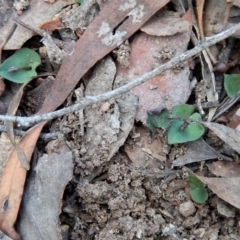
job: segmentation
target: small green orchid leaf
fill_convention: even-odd
[[[195,201],[197,203],[201,204],[207,201],[208,199],[208,193],[206,189],[207,188],[200,188],[198,187],[190,191],[190,195],[193,201]]]
[[[201,115],[198,113],[193,113],[189,118],[194,121],[201,121],[202,119]]]
[[[202,188],[200,187],[205,187],[205,184],[199,179],[195,176],[194,175],[190,175],[187,177],[187,181],[191,189],[193,189],[198,187]]]
[[[199,204],[206,202],[208,199],[208,193],[205,187],[205,184],[195,176],[193,175],[189,175],[187,179],[188,184],[189,184],[191,189],[190,194],[191,197],[193,201],[197,202],[195,203],[201,203]]]
[[[83,4],[84,0],[76,0],[76,2],[81,4],[82,2]]]
[[[26,48],[22,48],[22,49],[17,50],[14,54],[3,62],[0,66],[0,75],[4,78],[13,82],[20,83],[24,83],[31,79],[31,77],[37,76],[37,74],[35,70],[37,66],[41,65],[41,60],[39,55],[34,51],[30,49]]]
[[[198,139],[204,134],[205,130],[203,126],[201,124],[197,123],[190,123],[186,126],[183,129],[184,124],[187,124],[183,121],[179,120],[172,120],[171,123],[170,127],[168,130],[167,135],[168,139],[168,143],[171,144],[183,143],[197,140]]]
[[[224,87],[227,94],[230,98],[233,98],[238,92],[239,90],[240,92],[240,74],[233,74],[229,75],[225,74],[224,77]]]
[[[183,118],[187,118],[190,117],[191,113],[192,115],[194,111],[194,107],[192,105],[184,104],[180,104],[176,106],[172,109],[172,115]]]
[[[167,129],[169,127],[171,120],[170,118],[169,120],[169,113],[165,108],[164,110],[157,114],[154,114],[149,111],[148,110],[148,115],[146,123],[147,127],[149,127],[153,133],[156,129],[157,128]]]

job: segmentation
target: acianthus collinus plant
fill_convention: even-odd
[[[205,187],[205,184],[195,176],[193,175],[189,175],[187,179],[187,181],[191,189],[190,194],[191,197],[193,201],[197,202],[195,203],[201,203],[199,204],[206,202],[208,199],[208,193]]]
[[[165,109],[160,112],[158,111],[148,111],[148,115],[146,125],[154,132],[157,128],[161,128],[167,132],[167,139],[169,144],[183,143],[197,140],[204,134],[205,130],[203,126],[197,121],[201,121],[201,115],[198,113],[194,113],[194,107],[190,105],[186,104],[181,104],[176,106],[170,111]]]
[[[31,79],[31,77],[37,76],[37,74],[35,70],[37,66],[41,65],[41,60],[39,55],[34,51],[30,49],[26,48],[22,48],[22,49],[17,50],[14,54],[4,61],[0,66],[0,76],[10,81],[18,83],[24,83]]]

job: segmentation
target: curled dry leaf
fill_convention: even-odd
[[[18,155],[16,150],[14,149],[11,153],[8,159],[1,178],[0,189],[0,203],[3,211],[0,212],[0,230],[13,239],[16,240],[20,239],[20,237],[16,232],[14,228],[14,224],[17,218],[22,196],[23,194],[23,189],[26,177],[27,169],[23,168],[19,160]],[[31,159],[31,156],[34,149],[40,133],[41,133],[42,128],[45,124],[45,122],[35,126],[31,130],[31,131],[22,138],[19,144],[19,147],[24,150],[27,159]]]

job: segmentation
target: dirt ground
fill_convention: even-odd
[[[190,149],[195,149],[196,151],[207,144],[220,153],[237,161],[236,153],[228,153],[226,144],[207,130],[203,138],[197,141],[199,148],[188,143],[182,144],[168,145],[165,133],[161,130],[153,133],[140,120],[135,119],[139,100],[133,92],[129,92],[117,97],[90,106],[52,121],[44,128],[44,132],[61,132],[57,139],[49,141],[39,140],[37,146],[34,158],[37,162],[38,158],[51,152],[58,153],[65,147],[72,153],[73,165],[73,174],[64,191],[59,209],[59,226],[62,235],[62,239],[83,240],[93,239],[98,240],[155,240],[159,239],[174,240],[240,240],[240,215],[239,210],[221,199],[208,188],[209,199],[204,203],[198,204],[191,200],[190,189],[186,179],[189,174],[182,166],[174,165],[174,161],[185,154]],[[129,42],[125,42],[120,50],[110,54],[100,61],[86,74],[66,101],[63,106],[74,105],[84,96],[90,96],[106,92],[123,85],[127,80],[123,77],[115,79],[116,69],[116,61],[123,51],[125,55],[117,65],[128,65],[129,44],[135,39],[130,37]],[[37,87],[33,83],[23,98],[19,112],[26,115],[30,115],[38,111],[39,103],[36,92],[31,92],[32,87]],[[207,165],[217,161],[218,157],[214,155],[209,161],[190,162],[186,166],[200,176],[213,177]],[[8,1],[0,0],[0,27],[4,26],[12,11],[14,1]],[[39,39],[35,36],[27,42],[27,46],[37,48]],[[194,70],[191,70],[191,77],[195,76],[199,79],[200,65],[198,61]],[[195,95],[189,92],[189,104],[195,103]],[[16,227],[21,233],[21,209],[20,214]],[[40,67],[48,72],[48,60]],[[30,171],[26,186],[31,175],[35,175],[34,168]],[[13,87],[9,83],[6,87],[12,91]],[[233,108],[238,109],[239,105],[237,103]],[[202,148],[202,152],[207,151],[207,148]],[[42,94],[41,90],[36,90]],[[233,114],[233,109],[229,114]]]

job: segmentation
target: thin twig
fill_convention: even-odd
[[[85,107],[99,102],[104,101],[126,92],[139,85],[147,81],[160,74],[166,70],[171,68],[179,63],[188,59],[199,53],[203,50],[212,45],[227,38],[235,33],[240,30],[240,24],[236,24],[236,25],[218,34],[211,37],[206,38],[202,41],[197,46],[190,50],[174,58],[150,72],[149,72],[125,85],[114,90],[95,96],[88,96],[84,98],[78,103],[69,107],[53,112],[35,116],[29,117],[10,116],[6,115],[7,116],[0,115],[0,120],[7,121],[17,122],[19,124],[24,127],[29,127],[43,121],[47,121],[52,119],[57,118],[75,111],[81,109],[85,108]]]
[[[60,135],[63,135],[63,133],[59,132],[56,132],[52,133],[44,133],[40,134],[40,138],[44,140],[45,141],[47,141],[59,138]],[[18,136],[24,136],[26,133],[27,132],[22,130],[16,129],[14,129],[14,134]],[[7,130],[5,125],[0,125],[0,132],[7,132]]]

